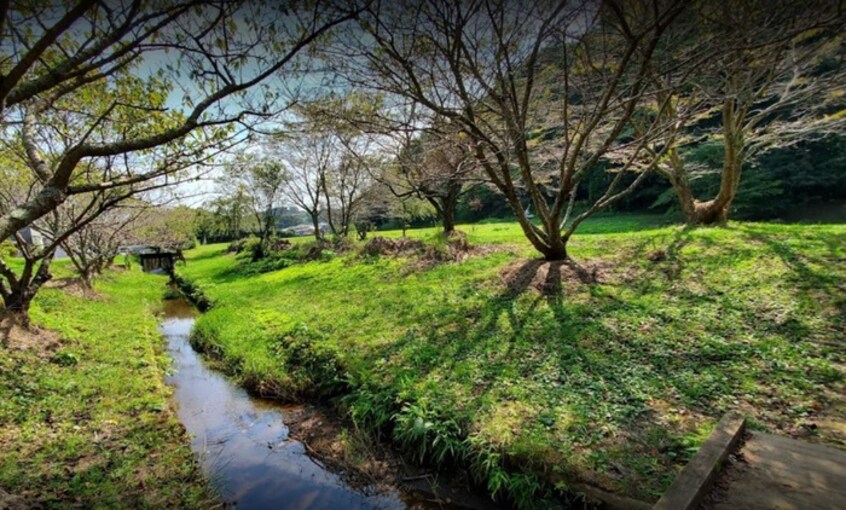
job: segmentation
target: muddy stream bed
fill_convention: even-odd
[[[432,501],[429,497],[381,484],[378,490],[371,487],[353,487],[339,473],[333,472],[312,456],[304,444],[289,437],[289,428],[285,423],[307,412],[305,406],[285,405],[255,397],[213,368],[190,346],[189,337],[197,312],[185,299],[165,300],[160,330],[166,339],[168,351],[173,360],[172,373],[166,380],[174,389],[174,398],[178,416],[192,438],[192,449],[198,454],[205,472],[227,503],[234,504],[240,509],[351,509],[466,508],[478,505],[455,505]]]

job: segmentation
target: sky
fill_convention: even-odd
[[[269,47],[273,37],[257,37],[256,27],[261,26],[264,30],[272,23],[279,38],[287,31],[297,29],[297,20],[290,15],[286,17],[277,12],[261,14],[251,10],[251,5],[237,13],[233,21],[237,27],[228,33],[233,47],[240,41],[258,42],[249,60],[238,65],[228,67],[239,81],[248,80],[263,70],[278,57],[277,48]],[[276,110],[281,110],[292,98],[301,94],[312,95],[325,81],[325,75],[316,71],[305,72],[305,51],[300,51],[300,60],[265,80],[261,86],[252,88],[245,97],[224,99],[215,107],[216,113],[229,114],[241,111],[245,102],[260,103],[266,91],[280,95],[274,104]],[[195,103],[206,95],[196,80],[187,72],[190,67],[188,59],[176,52],[158,50],[145,53],[135,72],[141,77],[164,76],[171,89],[166,102],[168,109],[186,114],[191,111],[191,103],[186,104],[186,98],[190,98]],[[174,192],[181,197],[179,201],[185,205],[198,206],[215,196],[216,185],[214,181],[221,171],[206,173],[202,179],[175,187]],[[290,114],[283,114],[262,120],[256,127],[264,131],[279,129],[281,120],[291,120]],[[258,150],[256,142],[244,141],[237,150]],[[237,138],[246,140],[247,132],[242,127]],[[289,71],[294,65],[303,71],[294,74]],[[204,68],[209,70],[208,61],[203,61]],[[252,117],[252,121],[257,121],[258,117]]]

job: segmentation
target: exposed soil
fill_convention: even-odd
[[[56,288],[60,289],[67,294],[76,297],[87,299],[101,300],[105,298],[93,289],[87,287],[83,284],[81,279],[73,277],[75,278],[63,278],[51,280],[46,283],[44,287],[52,288]]]
[[[361,250],[361,255],[370,257],[379,256],[403,256],[413,258],[409,265],[409,270],[425,270],[439,263],[460,262],[473,257],[483,256],[508,248],[501,246],[479,246],[470,244],[465,233],[460,231],[454,231],[449,236],[447,242],[441,245],[427,244],[419,240],[407,238],[392,239],[381,237],[373,237]]]
[[[41,357],[48,358],[61,344],[60,336],[56,332],[30,324],[29,327],[24,326],[22,317],[18,315],[0,312],[0,345],[11,350],[31,350],[37,353]]]
[[[630,283],[643,276],[643,272],[634,265],[623,260],[590,259],[577,261],[570,259],[555,261],[549,261],[542,259],[519,259],[505,266],[499,273],[500,279],[509,294],[516,296],[530,289],[545,295],[555,295],[568,288],[577,288],[581,285]],[[658,257],[656,264],[662,260]]]
[[[25,510],[35,508],[39,507],[34,507],[30,504],[22,497],[8,493],[2,489],[0,489],[0,510]]]
[[[346,428],[332,415],[333,411],[312,405],[286,407],[285,423],[289,429],[290,437],[301,442],[310,454],[328,467],[331,471],[339,473],[353,486],[377,491],[400,487],[419,496],[419,501],[408,502],[410,508],[461,508],[482,510],[497,508],[490,499],[475,492],[463,475],[451,476],[447,479],[404,462],[399,454],[372,440]]]
[[[308,451],[335,472],[342,472],[347,480],[359,487],[370,487],[377,490],[388,488],[393,485],[394,474],[403,467],[401,461],[377,445],[366,445],[361,439],[343,433],[343,429],[337,421],[331,418],[331,411],[308,405],[285,407],[285,424],[289,430],[290,437],[303,443]]]
[[[545,295],[550,295],[560,292],[563,287],[574,285],[592,284],[600,282],[603,274],[599,265],[580,265],[570,260],[560,261],[547,261],[542,259],[516,260],[500,270],[500,278],[510,294],[515,296],[532,289]]]
[[[273,251],[280,251],[284,250],[289,249],[293,246],[290,240],[282,238],[274,238],[269,241],[269,249]]]
[[[360,252],[365,256],[388,256],[411,255],[422,252],[425,246],[423,242],[415,239],[404,238],[392,239],[376,236],[366,243]]]
[[[472,257],[483,256],[494,252],[503,248],[495,246],[483,246],[473,245],[468,242],[466,233],[459,231],[454,231],[449,235],[448,242],[441,248],[432,245],[427,246],[421,258],[424,260],[435,262],[459,262]]]
[[[746,442],[751,436],[750,432],[747,429],[737,444],[733,452],[729,454],[726,460],[713,484],[713,488],[703,499],[699,506],[699,510],[711,510],[714,506],[726,501],[729,487],[736,478],[738,473],[748,469],[748,463],[741,452]]]

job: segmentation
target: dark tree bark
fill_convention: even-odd
[[[310,214],[314,230],[315,241],[322,241],[322,234],[320,230],[319,221],[319,215],[317,211],[311,211]]]
[[[445,193],[427,192],[422,190],[420,192],[429,202],[432,205],[441,221],[443,232],[448,235],[455,231],[455,215],[459,198],[462,192],[463,183],[459,182],[451,182],[447,185]]]
[[[443,230],[445,234],[452,234],[455,230],[455,211],[456,201],[444,201],[442,217]]]
[[[52,278],[50,267],[53,257],[52,251],[41,260],[37,270],[33,273],[35,266],[39,261],[35,259],[28,258],[25,263],[24,268],[20,276],[9,278],[10,269],[0,261],[0,268],[6,276],[8,287],[0,282],[0,293],[3,299],[6,314],[18,317],[21,325],[28,328],[30,324],[29,312],[32,301],[41,287]]]

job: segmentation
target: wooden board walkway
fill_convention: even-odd
[[[733,509],[756,510],[846,510],[846,451],[832,447],[759,432],[745,431],[745,420],[740,416],[725,415],[711,435],[663,496],[654,506],[653,510],[690,510],[697,509],[726,510]]]
[[[740,509],[757,510],[821,510],[825,509],[838,510],[846,509],[846,451],[830,447],[759,432],[751,432],[742,447],[738,460],[726,467],[709,499],[707,507],[716,510]]]

